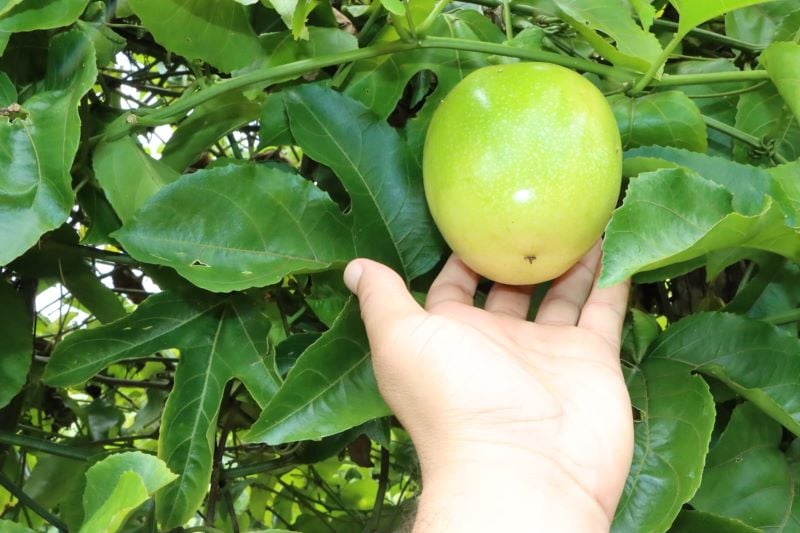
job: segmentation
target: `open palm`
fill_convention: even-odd
[[[554,283],[541,304],[534,322],[526,321],[533,288],[495,285],[489,293],[483,310],[472,305],[479,277],[453,255],[430,288],[424,310],[418,306],[395,273],[376,263],[359,260],[362,273],[356,288],[371,344],[376,375],[382,394],[415,441],[423,468],[446,468],[450,460],[517,462],[528,456],[547,461],[574,481],[612,517],[630,465],[632,449],[632,413],[619,362],[619,343],[628,290],[627,283],[602,290],[594,285],[600,254],[599,243],[576,265]]]

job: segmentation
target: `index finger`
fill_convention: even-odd
[[[582,310],[578,322],[578,327],[594,333],[602,338],[618,353],[620,349],[621,334],[628,301],[628,297],[631,283],[630,279],[607,288],[601,288],[597,286],[598,275],[591,292]]]

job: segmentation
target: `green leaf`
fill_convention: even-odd
[[[109,323],[126,316],[127,312],[118,295],[103,284],[92,267],[83,260],[78,258],[65,257],[58,260],[55,265],[59,270],[58,275],[67,290],[102,323]]]
[[[783,203],[789,224],[793,227],[800,227],[800,160],[795,162],[767,169],[773,178],[771,195],[774,197],[783,199]]]
[[[800,29],[800,8],[796,8],[796,9],[784,17],[776,28],[773,41],[792,41],[797,33]],[[793,0],[785,0],[786,3],[791,3]]]
[[[631,308],[632,318],[632,334],[635,348],[634,359],[636,363],[640,363],[644,356],[648,348],[661,332],[661,328],[658,323],[655,317],[636,308]]]
[[[19,524],[8,520],[0,519],[0,531],[3,531],[5,533],[35,533],[34,530],[30,529]]]
[[[438,103],[462,78],[475,69],[492,64],[486,54],[471,52],[430,48],[398,53],[355,62],[344,90],[347,95],[361,102],[374,111],[380,118],[386,118],[393,111],[411,77],[421,71],[429,70],[435,73],[437,78],[437,89],[429,96],[424,110],[431,108],[426,114],[431,115]],[[472,11],[458,11],[439,16],[426,34],[433,36],[448,37],[502,43],[504,39],[502,32],[479,13]],[[397,35],[393,28],[386,26],[375,42],[386,42],[396,39]],[[430,116],[424,122],[426,129]]]
[[[735,92],[743,88],[747,85],[740,82],[726,83],[693,84],[674,87],[674,90],[682,92],[689,96],[702,114],[729,125],[734,126],[736,117],[736,109],[739,97]],[[719,58],[704,60],[692,60],[669,64],[666,69],[673,74],[699,74],[721,72],[734,72],[738,70],[734,63],[727,59]],[[708,129],[708,155],[722,155],[728,159],[732,159],[733,143],[732,137],[713,129]]]
[[[158,490],[171,482],[177,477],[160,459],[141,452],[128,452],[112,455],[91,467],[86,473],[87,482],[83,498],[85,520],[79,532],[88,533],[99,531],[112,533],[117,531],[123,524],[128,515]]]
[[[24,0],[0,0],[0,16],[2,16],[14,7],[22,2]]]
[[[236,2],[212,0],[129,0],[130,7],[157,41],[166,48],[191,60],[200,59],[225,72],[229,72],[247,66],[261,56],[262,52],[255,32],[251,26],[247,9]]]
[[[693,371],[709,375],[722,381],[742,396],[755,404],[765,413],[796,434],[800,434],[800,404],[796,401],[800,394],[800,340],[767,323],[733,314],[721,313],[703,313],[687,317],[669,328],[651,346],[648,358],[663,357],[690,365]]]
[[[735,127],[740,130],[753,136],[770,146],[774,152],[789,161],[797,160],[800,156],[800,126],[774,85],[768,84],[754,91],[747,92],[739,97]],[[736,160],[745,163],[766,165],[770,167],[773,163],[766,151],[752,148],[750,145],[737,141],[734,150]]]
[[[797,231],[786,226],[783,213],[773,200],[767,197],[760,211],[749,215],[734,208],[734,196],[722,186],[685,169],[678,168],[644,173],[631,180],[624,202],[614,213],[606,229],[601,284],[608,286],[617,283],[638,272],[654,270],[705,256],[713,251],[743,247],[772,251],[791,258],[800,259],[800,239]]]
[[[669,91],[632,98],[623,95],[616,95],[608,98],[619,127],[624,149],[650,145],[663,145],[679,147],[703,153],[708,149],[706,127],[699,109],[690,98],[680,91]]]
[[[759,533],[760,530],[753,528],[738,520],[719,516],[713,514],[696,511],[682,511],[668,532],[670,533]]]
[[[351,299],[333,326],[303,353],[289,373],[281,389],[264,409],[260,417],[244,437],[248,441],[274,444],[322,437],[335,434],[371,419],[387,415],[390,411],[379,394],[373,373],[368,342],[363,328],[357,303]]]
[[[23,297],[13,287],[0,280],[0,306],[3,310],[4,318],[0,323],[0,336],[3,340],[0,351],[0,408],[6,406],[22,389],[26,382],[29,370],[33,357],[33,340],[32,335],[31,312]]]
[[[6,107],[13,103],[17,103],[18,95],[16,89],[13,83],[6,73],[0,72],[0,107]]]
[[[191,115],[181,122],[165,146],[161,156],[161,163],[179,172],[183,171],[202,156],[203,152],[219,140],[241,126],[258,118],[261,107],[258,101],[251,100],[240,93],[233,92],[222,95],[194,109]]]
[[[79,144],[80,122],[77,106],[80,99],[92,86],[97,74],[93,49],[87,39],[77,30],[55,36],[51,43],[46,84],[47,91],[36,94],[24,102],[21,110],[25,116],[11,121],[0,119],[0,211],[0,227],[4,227],[4,242],[0,252],[0,265],[6,264],[32,246],[42,234],[63,224],[74,203],[70,171]]]
[[[289,274],[318,271],[344,264],[355,256],[349,221],[330,198],[311,183],[281,168],[250,164],[223,166],[186,175],[178,181],[163,188],[138,211],[133,219],[114,234],[132,256],[141,261],[169,266],[196,285],[214,291],[229,291],[273,284]]]
[[[243,383],[259,405],[264,406],[278,389],[278,382],[263,359],[268,350],[267,337],[270,323],[259,306],[242,295],[220,299],[207,294],[181,296],[169,293],[159,293],[148,298],[130,315],[109,325],[74,332],[58,344],[45,370],[44,380],[52,386],[67,386],[81,383],[112,363],[146,356],[168,348],[179,348],[181,356],[175,376],[175,384],[164,409],[159,438],[159,456],[181,478],[157,495],[157,510],[159,521],[166,530],[182,525],[191,517],[202,502],[210,479],[216,421],[226,381],[235,378]]]
[[[800,121],[800,78],[798,74],[800,70],[800,44],[793,42],[777,42],[768,46],[762,53],[760,59],[781,96],[794,114],[796,121]]]
[[[753,5],[766,3],[775,0],[704,0],[700,2],[693,0],[670,0],[670,3],[675,7],[679,14],[679,21],[678,36],[685,36],[690,30],[711,19],[719,16],[729,11]]]
[[[353,230],[357,254],[381,261],[395,269],[408,279],[412,279],[428,271],[440,258],[442,246],[425,203],[420,170],[411,157],[404,142],[389,125],[379,120],[360,104],[340,94],[317,85],[307,85],[287,91],[285,100],[293,136],[309,157],[330,167],[340,179],[349,193],[352,204]]]
[[[260,37],[261,45],[269,53],[263,60],[256,62],[256,69],[269,68],[301,60],[308,59],[322,55],[334,54],[357,49],[358,41],[355,36],[337,28],[329,28],[309,27],[309,40],[295,40],[290,32],[279,32],[267,34]]]
[[[89,0],[15,0],[0,9],[0,32],[22,32],[55,28],[69,25],[76,21],[83,12]]]
[[[294,140],[291,134],[288,119],[286,112],[282,93],[269,93],[264,101],[261,111],[259,125],[259,148],[284,145],[294,144]]]
[[[164,186],[178,179],[179,174],[163,163],[148,156],[130,136],[108,143],[101,143],[95,150],[93,158],[93,166],[96,178],[102,187],[106,197],[123,223],[130,221],[134,213],[154,194]]]
[[[267,369],[263,357],[267,350],[266,342],[269,323],[260,310],[245,298],[239,297],[222,309],[214,331],[209,331],[203,339],[204,345],[183,349],[180,363],[175,374],[175,385],[164,409],[159,440],[159,454],[171,469],[181,474],[179,479],[157,495],[156,499],[158,520],[165,531],[181,525],[191,518],[204,499],[211,473],[216,423],[226,382],[235,377],[246,386],[260,407],[264,407],[277,391],[277,380]]]
[[[379,0],[386,10],[395,15],[404,16],[406,12],[405,6],[401,0]]]
[[[645,71],[661,54],[662,48],[655,36],[636,24],[631,15],[630,5],[622,0],[553,0],[559,9],[566,15],[566,19],[595,49],[598,53],[617,65]],[[604,35],[610,36],[616,44],[616,48],[608,42]]]
[[[777,28],[783,19],[799,6],[794,0],[781,0],[774,2],[755,5],[730,11],[725,15],[725,33],[730,37],[759,46],[766,46],[772,41]]]
[[[760,530],[795,531],[797,525],[791,517],[796,497],[794,493],[795,483],[786,458],[779,448],[782,438],[782,429],[780,425],[767,417],[752,403],[745,403],[736,407],[727,426],[718,441],[709,453],[700,488],[691,503],[695,509],[740,520]]]
[[[309,39],[309,34],[306,25],[306,20],[311,11],[316,7],[317,3],[315,0],[261,0],[265,5],[273,7],[281,17],[287,28],[291,30],[292,34],[295,39]]]
[[[121,52],[127,44],[127,40],[109,28],[104,17],[102,17],[98,20],[90,22],[82,20],[77,20],[76,25],[86,36],[93,44],[97,57],[97,63],[98,67],[104,67],[113,61],[117,53]]]
[[[683,504],[693,496],[698,487],[714,423],[715,413],[713,399],[708,386],[701,377],[690,374],[687,365],[659,358],[650,357],[639,367],[630,371],[626,378],[633,405],[641,415],[635,423],[634,455],[631,469],[612,526],[613,532],[665,531],[678,514]]]

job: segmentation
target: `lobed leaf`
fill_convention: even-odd
[[[800,346],[800,340],[767,323],[738,315],[723,313],[701,313],[686,318],[673,325],[652,344],[647,358],[664,358],[680,362],[690,366],[691,370],[709,375],[723,382],[796,435],[800,433]]]
[[[212,291],[231,291],[272,284],[289,274],[324,270],[334,265],[342,265],[354,257],[350,222],[328,196],[311,183],[280,167],[252,164],[242,164],[213,168],[186,175],[157,193],[114,235],[132,256],[141,261],[169,266],[196,285]]]
[[[616,95],[608,98],[620,130],[623,146],[626,150],[637,146],[662,145],[684,148],[698,152],[705,152],[708,147],[706,126],[700,111],[693,101],[681,91],[668,91],[651,94],[636,98],[631,98],[624,95]]]
[[[690,374],[687,365],[663,359],[650,358],[637,368],[630,371],[626,378],[633,405],[640,413],[640,419],[635,422],[635,434],[633,462],[610,530],[617,533],[646,531],[655,533],[666,531],[685,503],[691,499],[699,485],[715,417],[713,398],[705,381],[698,376]]]
[[[390,411],[379,394],[373,373],[368,342],[361,320],[357,303],[351,298],[331,328],[304,351],[290,371],[281,389],[264,409],[259,418],[244,437],[246,441],[274,444],[309,439],[316,439],[341,432],[371,419],[387,415]]]
[[[616,65],[644,71],[658,58],[662,51],[661,46],[655,36],[636,24],[632,17],[630,4],[622,0],[553,0],[568,21],[595,49],[598,53]],[[605,36],[610,36],[616,46],[610,44]]]
[[[191,60],[200,59],[227,73],[247,66],[263,54],[257,36],[250,24],[249,15],[245,7],[235,2],[211,0],[194,0],[190,2],[182,0],[129,0],[129,5],[145,26],[152,34],[155,40],[166,48]]]
[[[438,260],[442,251],[442,244],[431,219],[424,196],[420,170],[400,136],[389,125],[375,117],[359,103],[343,95],[317,85],[307,85],[288,90],[284,98],[293,136],[308,156],[332,169],[350,194],[356,254],[380,261],[394,268],[408,279],[412,279],[428,271]]]
[[[207,294],[182,296],[168,293],[159,293],[148,298],[132,314],[111,324],[70,334],[56,348],[45,370],[44,381],[54,386],[66,386],[81,383],[114,362],[146,356],[166,348],[179,348],[181,355],[175,377],[175,384],[164,409],[159,436],[159,455],[171,470],[179,474],[179,479],[159,493],[157,500],[157,516],[164,530],[181,526],[192,516],[204,499],[211,473],[215,428],[224,386],[233,377],[243,383],[260,406],[265,406],[278,389],[278,379],[265,363],[270,322],[260,307],[243,295],[226,298],[213,297]]]

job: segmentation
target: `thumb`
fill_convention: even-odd
[[[425,313],[409,292],[402,278],[390,268],[377,262],[366,259],[356,259],[349,263],[343,274],[345,285],[358,297],[362,315],[370,340],[379,345],[389,335],[395,322],[416,314]]]

